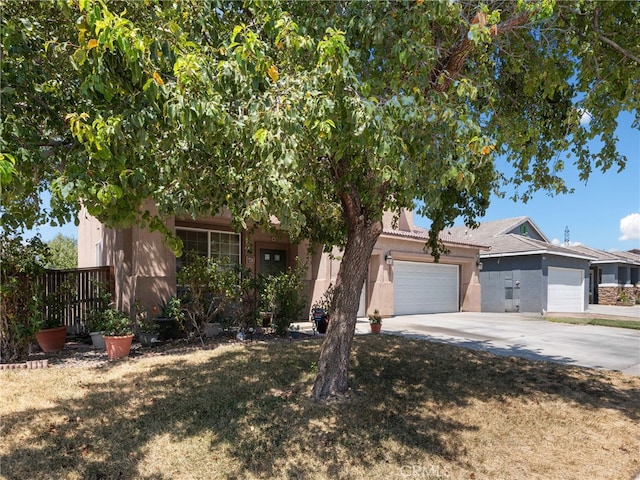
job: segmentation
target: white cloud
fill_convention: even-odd
[[[585,126],[589,124],[592,118],[592,116],[589,111],[580,109],[578,112],[580,113],[580,125]]]
[[[634,213],[625,217],[620,220],[620,231],[622,234],[619,238],[620,241],[632,240],[636,240],[640,239],[640,213]]]
[[[568,245],[563,241],[561,241],[558,239],[554,238],[550,243],[555,246],[561,246],[561,247],[566,246],[580,246],[584,245],[580,242],[577,242],[569,241]]]

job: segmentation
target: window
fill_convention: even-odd
[[[176,228],[176,235],[183,241],[183,256],[177,259],[176,264],[177,270],[180,270],[183,266],[187,264],[189,253],[192,252],[200,256],[208,257],[223,265],[227,264],[231,266],[240,264],[241,259],[240,248],[240,235],[236,233],[205,230]]]

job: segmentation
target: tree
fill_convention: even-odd
[[[48,262],[45,266],[50,269],[73,269],[77,267],[78,255],[77,241],[74,238],[59,234],[47,243],[50,253],[50,257]]]
[[[64,22],[77,19],[74,37],[46,38],[57,52],[74,43],[74,53],[64,71],[72,77],[80,102],[61,106],[73,137],[76,162],[60,162],[46,169],[59,204],[74,204],[82,199],[90,213],[110,225],[142,224],[162,230],[162,216],[215,214],[223,207],[230,211],[238,227],[253,222],[267,226],[274,214],[293,238],[308,238],[329,247],[337,244],[345,249],[335,286],[332,320],[321,353],[312,396],[319,400],[343,394],[348,389],[348,366],[359,298],[373,247],[382,230],[382,212],[422,205],[418,212],[433,220],[428,245],[436,257],[443,251],[436,234],[461,215],[469,226],[487,209],[490,193],[510,182],[517,187],[516,198],[527,199],[534,190],[545,189],[555,194],[569,191],[561,177],[564,162],[559,153],[570,150],[585,180],[594,169],[623,168],[626,160],[616,152],[614,132],[619,111],[635,111],[638,128],[639,78],[638,45],[631,42],[640,32],[640,7],[637,2],[554,2],[550,0],[506,2],[343,1],[315,2],[194,1],[129,3],[80,1],[51,13]],[[152,199],[160,211],[157,219],[141,206],[144,199]],[[587,150],[588,140],[599,136],[605,145],[598,153]],[[496,171],[494,159],[503,156],[512,168],[507,172]],[[584,111],[595,114],[587,129],[578,122]],[[21,15],[4,15],[3,24],[20,25]],[[28,6],[29,14],[44,24],[42,13]],[[169,245],[179,252],[181,245],[169,236]]]

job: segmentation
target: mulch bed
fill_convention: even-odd
[[[90,338],[81,336],[74,337],[69,336],[63,350],[56,352],[43,353],[36,345],[25,363],[11,364],[0,364],[0,369],[41,368],[100,367],[120,360],[109,360],[105,349],[97,349],[92,346]],[[137,359],[152,356],[175,354],[181,354],[199,350],[208,350],[217,348],[222,345],[253,342],[278,341],[295,341],[290,337],[281,337],[271,333],[253,334],[243,341],[237,339],[233,334],[223,334],[213,338],[203,338],[204,345],[197,339],[188,342],[184,339],[176,339],[159,342],[149,347],[143,347],[140,343],[133,341],[128,359]],[[309,338],[304,334],[300,334],[299,339]]]

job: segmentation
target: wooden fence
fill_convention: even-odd
[[[108,292],[114,299],[115,287],[114,267],[110,266],[85,268],[65,270],[46,270],[44,279],[46,299],[45,316],[55,319],[62,325],[67,326],[68,332],[73,334],[88,333],[86,320],[88,312],[93,308],[100,307],[103,300],[102,292]]]

